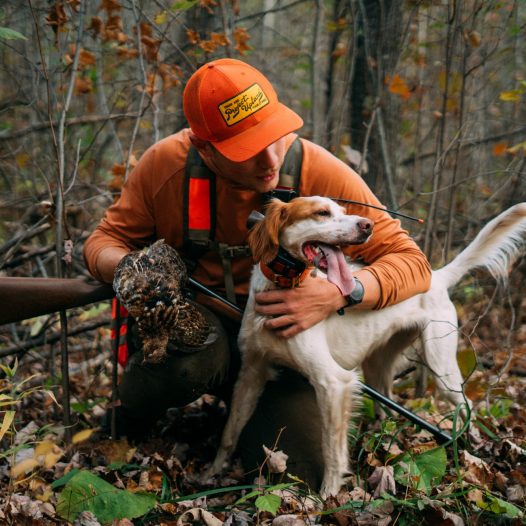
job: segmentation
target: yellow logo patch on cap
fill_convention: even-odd
[[[260,86],[256,83],[235,96],[220,104],[218,108],[227,126],[231,126],[252,115],[264,107],[269,104],[269,100]]]

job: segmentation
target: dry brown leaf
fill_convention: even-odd
[[[471,454],[466,451],[462,451],[460,457],[465,469],[464,470],[464,481],[480,486],[489,487],[492,483],[494,479],[494,475],[486,462],[479,458]]]
[[[481,44],[481,35],[478,31],[472,30],[474,31],[470,31],[467,35],[467,38],[469,42],[472,47],[479,47]]]
[[[139,56],[139,51],[135,48],[128,48],[124,46],[120,46],[118,47],[117,48],[117,52],[118,56],[123,58],[126,59],[130,59],[135,58]]]
[[[186,526],[192,524],[201,524],[205,526],[222,526],[224,523],[209,512],[201,508],[194,508],[187,511],[181,515],[177,522],[177,526]]]
[[[467,498],[469,501],[474,503],[481,502],[484,500],[484,495],[481,489],[475,488],[474,488],[467,492]]]
[[[508,439],[505,439],[502,443],[500,450],[500,454],[509,460],[513,463],[517,462],[519,458],[526,455],[526,450]]]
[[[91,18],[90,25],[87,29],[93,31],[95,35],[99,35],[104,29],[104,23],[100,17],[96,16]]]
[[[263,444],[263,451],[267,457],[269,470],[272,473],[282,473],[286,471],[287,467],[287,462],[288,456],[282,450],[274,451],[270,450]]]
[[[134,526],[132,521],[131,520],[127,518],[124,518],[113,522],[112,525],[113,526]]]
[[[388,501],[384,501],[383,503],[375,507],[367,506],[364,511],[360,513],[356,513],[355,517],[356,524],[360,526],[386,526],[392,522],[391,515],[394,510],[394,506],[392,502]]]
[[[272,526],[304,526],[307,524],[303,520],[295,515],[288,514],[286,515],[280,515],[274,518],[272,522]]]
[[[34,458],[28,458],[21,461],[14,465],[11,469],[11,477],[17,479],[21,474],[26,474],[32,471],[35,467],[39,466],[39,462]]]
[[[97,444],[96,450],[106,458],[108,464],[118,462],[130,462],[130,461],[137,448],[131,448],[126,438],[121,440],[106,440],[102,441]]]
[[[369,484],[374,490],[373,497],[378,497],[385,492],[395,494],[396,488],[394,476],[394,470],[392,466],[377,466],[368,479]]]
[[[81,67],[83,67],[92,66],[96,64],[96,59],[95,54],[84,49],[81,49],[79,56],[79,63]]]
[[[74,89],[75,95],[78,95],[90,93],[93,91],[93,83],[90,77],[76,77],[75,82]]]
[[[186,33],[187,37],[191,44],[198,44],[200,41],[199,33],[196,31],[192,29],[188,29]]]
[[[90,429],[85,429],[81,431],[74,434],[72,438],[72,443],[75,444],[88,440],[99,428],[92,428]]]
[[[504,474],[499,471],[498,470],[495,474],[495,484],[498,490],[502,492],[503,493],[505,493],[507,488],[509,484],[509,480],[508,479]]]
[[[366,502],[371,500],[372,496],[362,488],[359,486],[355,486],[349,493],[348,491],[349,500],[354,501],[361,501]]]
[[[99,5],[99,10],[103,10],[107,12],[109,17],[110,16],[112,15],[113,11],[118,11],[122,9],[122,7],[120,3],[116,0],[102,0],[100,6]]]
[[[238,26],[234,28],[233,37],[236,43],[237,44],[233,47],[241,54],[239,55],[243,55],[248,51],[253,48],[247,43],[251,37],[247,30],[242,27]]]

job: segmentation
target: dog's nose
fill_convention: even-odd
[[[359,230],[363,232],[365,234],[370,234],[372,231],[373,225],[373,221],[364,218],[359,221],[358,222],[358,226]]]

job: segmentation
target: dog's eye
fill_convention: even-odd
[[[315,212],[315,215],[323,217],[328,217],[330,216],[330,212],[327,210],[320,210]]]

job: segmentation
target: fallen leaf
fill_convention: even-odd
[[[464,472],[464,479],[465,481],[478,486],[490,486],[494,479],[494,476],[488,464],[481,459],[472,455],[466,451],[462,451],[460,457],[465,469]]]
[[[263,444],[263,451],[267,457],[269,470],[272,473],[282,473],[286,471],[287,467],[287,462],[288,456],[282,450],[274,451],[270,450]]]
[[[177,526],[185,526],[192,523],[201,524],[205,526],[222,526],[224,523],[209,512],[201,508],[194,508],[187,511],[181,515],[177,522]]]
[[[88,440],[99,428],[92,428],[90,429],[85,429],[81,431],[74,434],[72,438],[72,443],[75,444]]]
[[[392,466],[377,466],[367,481],[374,490],[373,497],[376,498],[380,496],[385,492],[394,494],[396,490],[396,486],[394,476],[394,470]]]
[[[39,462],[34,458],[29,458],[24,460],[14,465],[11,469],[11,478],[18,478],[20,475],[29,473],[31,471],[36,467],[39,466]]]

